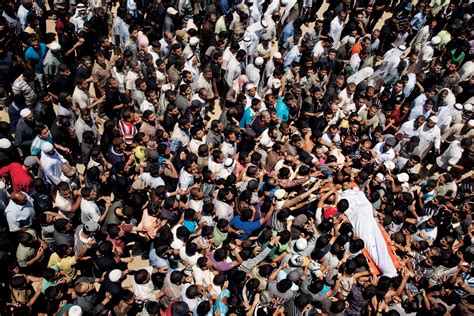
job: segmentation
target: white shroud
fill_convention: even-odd
[[[349,203],[349,208],[345,213],[353,227],[355,235],[363,240],[366,248],[375,263],[384,276],[393,277],[397,275],[397,271],[393,262],[379,226],[374,217],[372,211],[372,206],[364,193],[357,189],[350,189],[342,192],[339,199],[346,199]]]

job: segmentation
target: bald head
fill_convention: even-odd
[[[13,192],[10,196],[10,197],[16,204],[23,205],[27,202],[27,198],[25,194],[21,192]]]

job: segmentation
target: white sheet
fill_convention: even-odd
[[[372,213],[372,206],[364,193],[357,189],[350,189],[342,192],[339,199],[346,199],[349,203],[349,208],[345,213],[353,227],[355,235],[362,239],[365,243],[365,247],[371,256],[373,260],[384,276],[393,277],[397,275],[397,271],[388,251],[386,244],[381,231]]]

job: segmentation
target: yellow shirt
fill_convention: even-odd
[[[74,267],[77,262],[76,258],[73,256],[66,257],[61,259],[57,254],[58,253],[53,253],[50,258],[48,265],[49,268],[53,268],[62,273],[74,279],[79,275],[80,275],[80,271],[79,271]]]

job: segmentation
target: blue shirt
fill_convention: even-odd
[[[226,297],[228,298],[230,295],[230,291],[227,289],[226,289],[220,293],[217,298],[217,301],[215,305],[213,305],[211,310],[210,315],[215,315],[218,310],[219,312],[219,314],[222,315],[227,315],[228,310],[228,306],[223,302],[223,298]]]
[[[230,222],[231,225],[234,229],[239,230],[243,230],[244,232],[245,233],[241,234],[238,235],[238,239],[244,240],[250,237],[253,231],[254,231],[260,228],[262,224],[261,224],[259,220],[258,221],[250,222],[246,222],[242,221],[240,216],[235,216]]]
[[[25,52],[25,60],[29,61],[32,65],[34,68],[34,72],[40,74],[44,73],[43,62],[47,51],[47,47],[44,43],[40,43],[39,46],[39,51],[37,51],[32,47],[27,48]]]
[[[283,101],[283,97],[281,97],[277,102],[276,107],[276,111],[278,119],[279,119],[283,122],[287,122],[289,117],[289,111],[288,107]]]
[[[421,29],[424,25],[426,21],[426,15],[425,15],[421,12],[417,14],[416,14],[410,22],[411,25],[413,29],[417,30]]]
[[[294,34],[294,21],[291,21],[285,26],[282,32],[279,45],[282,46],[286,41],[286,40]]]
[[[255,115],[255,112],[250,108],[252,107],[248,107],[245,111],[239,125],[240,128],[245,128],[246,126],[251,124],[253,119]]]
[[[195,232],[198,226],[196,221],[185,220],[183,223],[183,226],[187,228],[190,232],[192,235]]]

